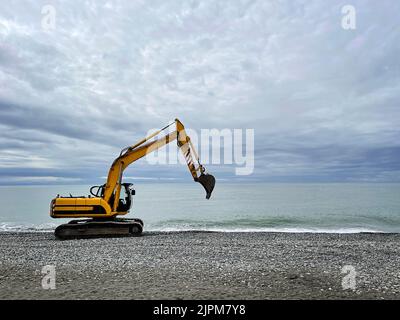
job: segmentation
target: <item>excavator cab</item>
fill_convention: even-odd
[[[117,212],[126,212],[130,210],[132,202],[132,197],[130,196],[135,195],[135,191],[132,186],[134,186],[130,183],[123,183],[121,188],[120,195],[117,208]]]

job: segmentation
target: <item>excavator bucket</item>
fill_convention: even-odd
[[[207,174],[201,174],[197,179],[196,181],[200,183],[204,188],[206,192],[206,199],[209,199],[214,188],[216,180],[215,179],[213,175]]]

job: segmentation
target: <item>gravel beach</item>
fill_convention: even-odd
[[[140,237],[56,241],[52,233],[20,233],[2,232],[0,236],[0,299],[7,299],[400,299],[400,234],[326,234],[185,232],[149,232]],[[56,289],[42,289],[42,268],[46,265],[54,265],[56,273]],[[355,289],[343,289],[342,280],[348,285],[355,284]]]

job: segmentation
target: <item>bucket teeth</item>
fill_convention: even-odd
[[[213,175],[207,174],[201,174],[197,179],[196,181],[200,183],[204,188],[206,192],[206,199],[209,199],[214,188],[216,180],[215,179]]]

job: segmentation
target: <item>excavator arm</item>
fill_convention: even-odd
[[[199,182],[204,188],[206,192],[206,198],[209,199],[214,188],[215,182],[215,178],[211,175],[205,173],[205,169],[200,163],[198,155],[192,143],[190,138],[186,133],[184,126],[177,118],[175,121],[138,142],[137,143],[122,150],[120,155],[114,161],[109,170],[107,181],[104,190],[103,199],[112,206],[113,211],[116,210],[121,189],[123,172],[129,165],[150,153],[155,151],[168,144],[176,140],[178,146],[182,152],[194,181]],[[151,140],[169,127],[175,124],[176,128],[173,132],[167,134],[161,138]]]

